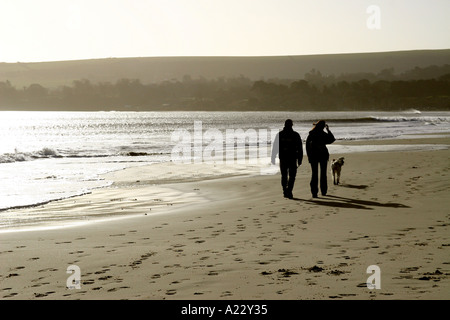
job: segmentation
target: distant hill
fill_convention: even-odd
[[[11,84],[18,88],[36,83],[48,88],[53,88],[63,85],[71,85],[74,80],[87,79],[94,83],[99,82],[109,82],[114,83],[120,78],[140,79],[143,84],[158,83],[162,81],[175,79],[180,80],[186,75],[195,78],[215,79],[221,77],[235,77],[244,76],[254,81],[264,79],[302,79],[306,73],[313,69],[318,70],[324,75],[332,74],[337,75],[348,73],[377,73],[384,69],[393,68],[396,74],[418,67],[450,64],[450,49],[444,50],[425,50],[372,53],[340,54],[289,56],[251,57],[152,57],[130,58],[113,58],[89,60],[31,63],[0,63],[0,82],[8,80]]]

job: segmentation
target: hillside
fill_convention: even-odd
[[[93,83],[104,82],[114,83],[121,78],[138,79],[145,84],[158,83],[166,80],[181,79],[186,75],[196,78],[215,79],[221,77],[235,77],[244,76],[254,81],[264,79],[302,79],[306,73],[313,69],[318,70],[324,75],[330,74],[339,75],[349,73],[377,73],[384,69],[393,68],[396,74],[401,73],[416,67],[450,64],[450,49],[445,50],[426,50],[371,53],[315,55],[259,57],[157,57],[135,58],[114,58],[90,60],[30,63],[0,63],[0,82],[8,81],[18,88],[37,83],[48,88],[55,88],[62,85],[72,85],[74,80],[87,79]]]

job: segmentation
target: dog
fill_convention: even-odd
[[[333,181],[334,185],[339,185],[341,172],[342,167],[344,164],[344,157],[340,157],[339,159],[333,159],[331,163],[331,169],[333,177]]]

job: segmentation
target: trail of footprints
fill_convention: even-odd
[[[229,229],[221,222],[217,222],[212,225],[201,226],[201,217],[182,221],[196,227],[174,235],[180,238],[180,242],[168,247],[166,251],[180,257],[189,254],[194,254],[195,258],[191,266],[182,266],[178,264],[159,266],[159,272],[150,274],[147,279],[150,285],[168,276],[174,277],[170,287],[164,292],[159,292],[163,296],[173,296],[177,294],[176,286],[189,279],[176,279],[174,275],[176,268],[188,268],[204,271],[206,277],[214,277],[220,275],[222,264],[215,261],[222,255],[231,253],[233,263],[249,263],[238,256],[244,250],[248,250],[248,245],[258,249],[262,257],[272,251],[274,241],[280,240],[284,243],[289,243],[291,238],[299,231],[305,230],[311,219],[324,219],[330,212],[326,213],[322,216],[311,218],[304,215],[300,216],[292,223],[283,223],[278,219],[286,215],[308,210],[308,205],[303,205],[298,211],[284,207],[277,211],[269,210],[257,216],[250,215],[237,216],[233,225],[235,229]],[[269,277],[273,280],[284,281],[303,272],[313,276],[306,278],[308,285],[318,285],[314,277],[315,272],[325,273],[330,276],[339,276],[341,281],[346,281],[347,268],[357,261],[359,257],[347,256],[347,251],[338,244],[328,243],[328,248],[334,250],[329,253],[343,259],[338,265],[321,267],[322,261],[318,261],[314,267],[293,269],[284,268],[260,270],[265,267],[280,261],[286,256],[294,254],[293,252],[280,252],[278,258],[251,261],[259,266],[261,277]],[[141,254],[127,263],[106,265],[100,269],[92,272],[83,273],[82,290],[68,291],[64,296],[84,294],[89,290],[95,291],[102,290],[109,292],[115,292],[122,289],[129,289],[129,286],[119,285],[124,281],[122,277],[114,277],[110,274],[126,274],[126,272],[110,272],[115,268],[125,268],[130,271],[141,268],[144,262],[158,254],[152,250]],[[438,282],[448,278],[450,274],[437,267],[432,270],[421,266],[411,266],[399,270],[399,279],[413,279]],[[215,238],[223,236],[232,237],[237,236],[251,228],[262,229],[263,224],[278,223],[279,227],[276,231],[258,231],[258,236],[252,239],[237,237],[233,244],[229,244],[221,250],[211,250],[209,245]],[[355,241],[362,245],[367,244],[361,250],[378,250],[378,255],[386,255],[390,250],[401,247],[400,243],[394,243],[388,248],[379,248],[375,240],[367,235],[355,235],[344,241],[351,243]],[[54,273],[62,271],[55,268],[45,268],[38,271],[44,275],[32,280],[32,287],[37,288],[50,285]],[[448,222],[438,221],[438,225],[427,227],[430,238],[416,241],[413,245],[419,248],[426,248],[431,240],[436,228],[449,226]],[[137,230],[130,230],[127,235],[136,234],[135,241],[126,241],[120,246],[105,251],[111,253],[133,244],[138,240],[150,243],[150,237],[137,238]],[[390,242],[404,240],[405,235],[416,230],[412,228],[405,228],[394,234],[389,235]],[[68,252],[69,256],[76,257],[69,264],[76,264],[79,260],[88,256],[84,250],[76,249]],[[11,277],[19,277],[26,267],[18,266],[5,275],[0,275],[0,280]],[[19,295],[12,288],[6,287],[1,289],[3,298],[11,298]],[[44,298],[53,295],[55,291],[47,291],[33,293],[35,298]],[[220,297],[229,297],[234,294],[229,291],[223,291]],[[110,237],[126,237],[127,233],[110,234]],[[56,245],[71,245],[71,241],[55,242]],[[442,250],[449,250],[450,243],[441,244]],[[192,294],[202,296],[206,291],[196,290]],[[341,294],[330,298],[342,298],[354,294]],[[153,229],[161,229],[169,225],[163,223]],[[31,256],[27,261],[37,261],[41,258]],[[93,249],[104,250],[106,246],[98,245]],[[216,214],[234,214],[225,210]],[[161,262],[155,259],[151,263],[156,266]],[[283,295],[286,291],[280,290],[277,294]],[[6,255],[13,250],[0,252]],[[76,238],[80,241],[86,238]],[[190,252],[185,252],[188,247]],[[23,246],[16,249],[24,249]]]

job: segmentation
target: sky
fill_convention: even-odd
[[[0,0],[0,62],[35,62],[120,57],[183,56],[263,56],[374,52],[425,49],[450,49],[450,0],[85,0]]]

